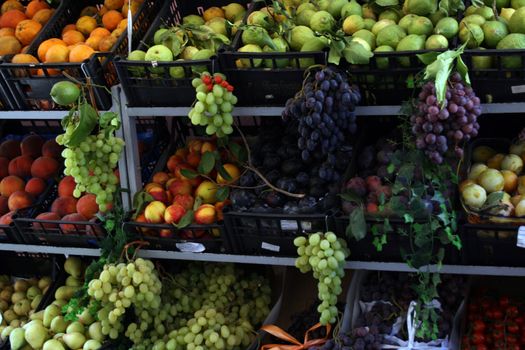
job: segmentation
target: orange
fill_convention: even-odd
[[[56,38],[52,38],[42,42],[39,46],[37,54],[40,61],[43,62],[45,61],[46,54],[49,48],[54,45],[57,44],[64,45],[62,46],[67,46],[64,42],[63,40]]]
[[[93,50],[98,51],[99,49],[99,45],[100,41],[105,37],[99,36],[90,36],[86,41],[85,43],[86,45],[91,47]]]
[[[48,9],[50,8],[48,4],[43,0],[33,0],[27,5],[26,9],[26,13],[25,13],[28,18],[33,18],[34,15],[40,10],[44,9]]]
[[[50,76],[56,75],[60,74],[60,71],[55,69],[50,69],[48,68],[47,70],[47,75]],[[45,76],[46,74],[45,74],[43,69],[38,69],[37,71],[37,75],[41,76]]]
[[[118,30],[125,31],[127,28],[127,19],[122,19],[124,20],[121,20],[116,29]]]
[[[19,41],[14,37],[8,36],[4,36],[6,37],[0,37],[0,56],[19,53],[22,47]]]
[[[1,12],[2,14],[10,10],[15,10],[13,9],[19,10],[23,12],[25,11],[24,7],[19,1],[15,0],[8,0],[4,2],[1,7]]]
[[[99,51],[104,52],[112,51],[111,50],[112,48],[116,42],[117,42],[118,38],[112,35],[105,37],[99,42]]]
[[[62,35],[62,39],[68,46],[83,42],[85,41],[84,35],[80,32],[75,30],[72,30],[68,31]]]
[[[26,15],[21,11],[17,10],[9,10],[0,17],[0,27],[3,28],[11,28],[15,29],[18,23],[22,21],[27,19]]]
[[[48,49],[46,53],[45,60],[46,63],[57,63],[68,62],[69,56],[69,48],[61,44],[55,44]]]
[[[100,7],[100,8],[98,12],[99,16],[101,17],[110,10],[105,6],[104,6]]]
[[[76,30],[76,25],[74,24],[70,24],[66,25],[63,29],[61,34],[63,34],[68,31],[72,30]]]
[[[78,45],[71,50],[69,54],[69,61],[72,62],[81,62],[91,57],[95,52],[95,50],[89,46],[84,44],[80,44],[82,45]]]
[[[79,17],[85,16],[94,17],[98,12],[97,8],[94,6],[88,6],[83,9],[82,10]]]
[[[125,29],[118,29],[118,28],[114,30],[111,35],[112,36],[118,39],[123,33],[124,33]]]
[[[105,0],[104,2],[104,6],[110,10],[114,10],[121,9],[124,5],[125,0]]]
[[[120,22],[123,18],[120,12],[119,12],[115,10],[110,10],[103,16],[102,21],[104,27],[110,31],[116,29]]]
[[[6,36],[10,36],[15,37],[15,30],[12,28],[4,28],[0,29],[0,37]]]
[[[97,26],[97,20],[92,17],[86,16],[82,16],[84,17],[80,17],[76,23],[77,30],[81,32],[81,33],[85,35],[89,35]]]
[[[47,23],[52,16],[54,12],[54,10],[52,9],[41,9],[34,15],[32,19],[42,24],[43,25]]]
[[[107,29],[100,27],[95,29],[90,33],[90,37],[94,37],[97,36],[102,38],[103,37],[109,36],[111,33]]]
[[[24,45],[29,45],[36,36],[43,26],[40,23],[33,20],[24,20],[19,22],[15,30],[15,35],[18,40]]]
[[[31,46],[27,45],[25,46],[21,49],[20,53],[27,53],[29,49],[29,47]]]
[[[137,13],[141,5],[141,2],[136,1],[132,0],[131,5],[131,10],[132,16],[135,16]],[[128,15],[129,2],[127,1],[126,1],[123,7],[121,12],[123,16],[123,17],[127,17]]]
[[[32,55],[28,54],[25,54],[21,53],[23,54],[17,54],[12,58],[11,62],[15,64],[38,64],[39,62],[37,58]],[[33,75],[37,74],[37,70],[32,68],[31,73]],[[21,69],[20,75],[25,76],[26,74]]]

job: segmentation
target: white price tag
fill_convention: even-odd
[[[518,230],[517,241],[517,246],[521,248],[525,248],[525,226],[520,226]]]
[[[275,252],[279,252],[280,251],[280,247],[276,245],[271,244],[266,242],[262,242],[261,247],[263,249]]]
[[[282,230],[286,230],[295,231],[299,229],[297,221],[293,220],[281,220],[280,222]],[[300,228],[304,231],[308,231],[312,229],[312,223],[307,221],[301,221],[300,224]]]
[[[524,93],[525,91],[525,85],[520,85],[516,86],[512,86],[511,89],[512,93],[515,94]]]
[[[205,247],[203,244],[192,242],[185,242],[183,243],[176,243],[176,247],[182,252],[184,252],[201,253],[205,251]]]

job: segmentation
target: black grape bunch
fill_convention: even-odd
[[[442,164],[446,154],[454,153],[459,159],[463,157],[462,144],[477,136],[479,131],[479,124],[477,119],[481,114],[480,100],[471,87],[466,85],[460,74],[456,72],[450,76],[442,109],[436,97],[436,90],[434,82],[428,82],[424,84],[418,98],[416,109],[410,119],[413,134],[416,138],[416,147],[424,151],[431,161],[436,164]]]
[[[351,86],[347,75],[333,67],[325,67],[314,74],[310,74],[303,83],[303,89],[292,98],[287,101],[282,116],[285,121],[297,121],[298,131],[299,131],[298,146],[301,152],[301,156],[304,161],[308,161],[319,150],[324,157],[335,154],[338,149],[345,144],[346,133],[354,134],[357,128],[356,121],[355,107],[361,100],[360,92],[356,86]]]

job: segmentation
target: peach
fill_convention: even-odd
[[[459,185],[459,189],[460,193],[463,192],[463,191],[467,186],[472,184],[476,184],[476,182],[474,180],[470,179],[465,179],[467,180],[463,180]]]
[[[183,162],[183,158],[180,157],[176,155],[171,155],[167,162],[167,166],[168,170],[172,173],[175,173],[175,171],[178,165],[179,164]]]
[[[205,180],[197,188],[195,192],[195,197],[201,197],[204,204],[211,204],[216,202],[217,201],[215,196],[218,188],[216,184],[210,181]]]
[[[8,205],[8,197],[2,196],[0,196],[0,216],[5,214],[9,212]]]
[[[191,194],[192,190],[192,188],[191,183],[187,180],[178,180],[171,182],[171,183],[168,189],[171,193],[173,196],[187,194]]]
[[[45,212],[40,214],[34,219],[38,220],[49,221],[57,221],[61,220],[61,217],[57,214],[53,212]],[[40,222],[33,222],[32,226],[39,229],[49,230],[52,229],[57,229],[58,227],[58,223]]]
[[[12,211],[0,217],[0,225],[9,225],[13,222],[12,217],[14,215],[14,211]]]
[[[47,180],[54,177],[59,174],[58,173],[60,165],[56,159],[49,157],[44,157],[44,156],[36,159],[33,163],[31,167],[31,175],[34,177],[39,177]]]
[[[168,200],[168,196],[165,190],[161,187],[162,188],[155,188],[157,187],[153,188],[149,191],[148,192],[153,198],[155,201],[159,201],[165,203],[165,204],[169,203]]]
[[[176,203],[180,205],[185,209],[190,211],[193,207],[194,203],[194,199],[191,195],[187,194],[179,194],[174,196],[173,204],[174,203]]]
[[[188,154],[186,158],[186,163],[192,167],[195,168],[199,165],[200,161],[201,158],[200,153],[194,152],[192,152]]]
[[[2,179],[0,183],[0,195],[7,197],[9,197],[13,192],[24,190],[25,186],[25,182],[20,178],[16,176],[11,175]]]
[[[487,163],[488,168],[495,169],[501,169],[501,165],[503,160],[505,157],[505,155],[500,153],[499,153],[495,155],[488,160]]]
[[[96,202],[96,196],[93,194],[86,194],[78,200],[76,204],[76,208],[77,212],[89,220],[93,218],[97,214],[99,210],[99,206]]]
[[[189,151],[190,152],[200,152],[203,144],[203,141],[196,139],[192,139],[194,140],[189,140],[187,143],[187,148]]]
[[[175,203],[166,208],[164,215],[164,219],[167,224],[179,223],[179,222],[186,213],[186,209],[178,203]]]
[[[203,143],[200,151],[201,153],[202,154],[206,152],[212,152],[216,150],[216,148],[214,144],[210,142],[206,141],[204,142]]]
[[[22,155],[15,158],[10,161],[8,168],[9,174],[17,176],[23,178],[31,176],[31,167],[34,159],[29,156]]]
[[[25,187],[25,191],[35,197],[35,198],[42,194],[45,190],[47,186],[47,185],[46,181],[40,178],[36,177],[34,177],[27,182]]]
[[[165,204],[159,201],[153,201],[146,206],[144,213],[147,222],[150,223],[159,224],[163,222],[164,220],[164,213],[166,209],[166,208]]]
[[[34,201],[34,198],[28,193],[24,191],[17,191],[15,192],[9,196],[8,203],[8,207],[10,211],[13,211],[29,207],[29,206],[33,205]]]
[[[8,168],[9,162],[10,162],[8,158],[4,157],[0,157],[0,179],[5,177],[9,175]]]
[[[170,193],[172,192],[166,191],[165,191],[167,199],[167,204],[175,202],[174,201],[174,196]]]
[[[165,187],[167,189],[169,189],[169,187],[174,181],[178,181],[179,180],[174,177],[172,177],[166,182]]]
[[[56,139],[49,139],[43,144],[42,149],[42,156],[49,157],[57,159],[61,159],[62,147],[54,140]]]
[[[56,213],[60,216],[62,217],[71,214],[76,213],[76,207],[78,200],[72,197],[59,197],[54,200],[51,207],[51,211]]]
[[[73,193],[75,189],[76,185],[75,181],[73,177],[74,176],[66,176],[60,180],[58,187],[58,193],[59,197],[73,197]]]
[[[155,173],[153,176],[152,182],[164,186],[167,181],[168,181],[169,177],[169,176],[167,173],[163,172],[157,172],[159,173]]]
[[[220,174],[217,174],[216,181],[220,184],[230,184],[234,183],[239,179],[240,175],[241,175],[238,167],[233,164],[224,164],[223,166],[224,170],[228,173],[231,179],[228,180],[223,178]]]
[[[76,224],[70,223],[72,224],[64,223],[60,224],[60,228],[63,233],[68,233],[81,234],[86,232],[86,225],[82,224],[79,224],[79,222],[83,222],[88,221],[85,217],[80,214],[76,213],[72,213],[72,214],[65,215],[62,219],[62,221],[71,222],[76,222]]]
[[[517,174],[509,170],[501,170],[501,174],[503,175],[504,181],[504,191],[508,193],[511,193],[515,191],[518,185],[518,179]]]
[[[480,185],[489,193],[503,190],[504,186],[504,180],[503,176],[500,171],[492,168],[489,168],[480,174],[477,180],[479,185]]]
[[[163,186],[157,183],[151,182],[153,183],[149,183],[145,186],[144,191],[148,193],[153,190],[163,190]]]
[[[11,140],[7,140],[0,144],[0,157],[5,157],[9,159],[13,159],[21,155],[20,145],[20,141]]]
[[[144,214],[140,214],[135,218],[135,222],[140,224],[143,223],[148,223]],[[150,235],[148,234],[152,231],[147,228],[140,228],[137,230],[140,230],[143,234]]]
[[[217,219],[217,212],[215,206],[210,204],[203,204],[195,211],[194,216],[194,220],[196,224],[205,225],[209,225],[214,223]]]
[[[42,148],[44,143],[44,139],[38,135],[29,135],[23,139],[20,145],[22,155],[26,155],[35,158],[39,157],[42,153]]]
[[[224,217],[223,215],[223,211],[224,207],[232,203],[231,202],[230,200],[226,200],[224,201],[215,203],[215,208],[217,212],[217,220],[219,221],[223,221]]]

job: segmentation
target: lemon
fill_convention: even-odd
[[[54,84],[50,92],[50,95],[54,102],[60,105],[65,106],[69,105],[77,101],[80,95],[80,91],[79,87],[75,84],[69,81],[61,81]]]

